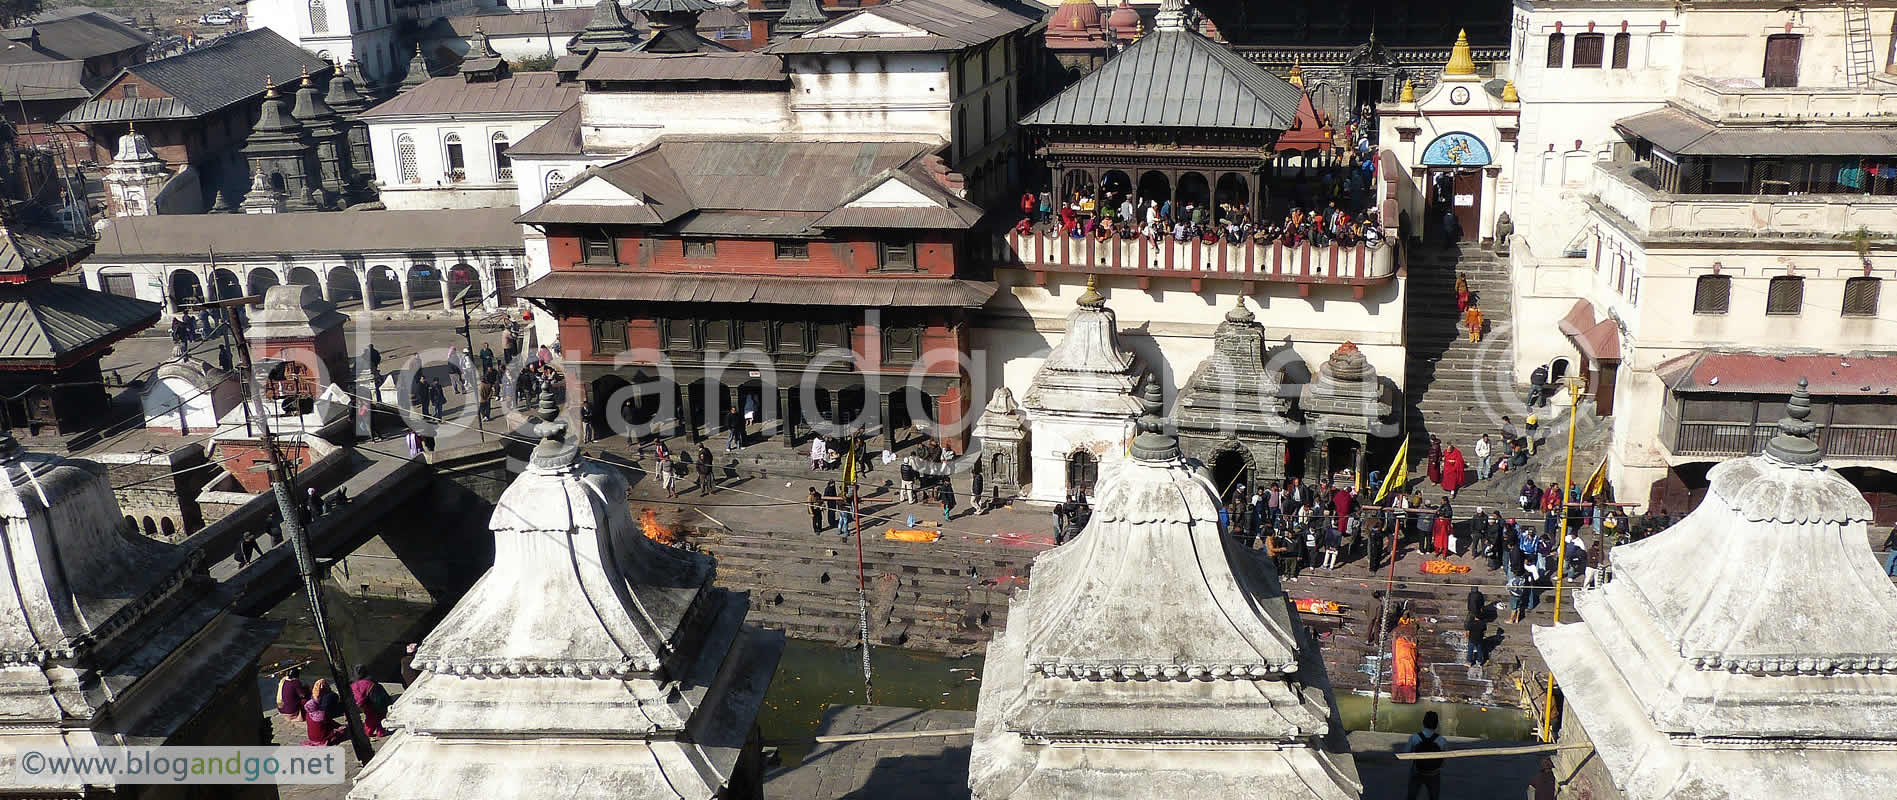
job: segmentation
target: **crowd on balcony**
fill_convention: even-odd
[[[1258,219],[1249,203],[1204,203],[1143,199],[1127,193],[1106,191],[1097,202],[1093,194],[1076,191],[1063,203],[1048,193],[1025,193],[1021,200],[1022,216],[1015,229],[1022,234],[1037,232],[1101,241],[1139,239],[1156,248],[1168,237],[1177,242],[1281,244],[1285,246],[1380,246],[1384,240],[1381,222],[1375,209],[1352,212],[1332,201],[1308,211],[1300,205],[1291,207],[1280,219]]]

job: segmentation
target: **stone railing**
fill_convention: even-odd
[[[1868,88],[1846,87],[1813,87],[1763,88],[1733,85],[1715,78],[1688,74],[1680,80],[1677,97],[1678,102],[1716,121],[1808,119],[1827,120],[1854,119],[1897,116],[1897,84],[1878,81]]]
[[[1658,235],[1706,235],[1733,234],[1818,238],[1843,236],[1862,229],[1876,235],[1897,236],[1897,197],[1848,194],[1767,195],[1671,194],[1654,190],[1631,175],[1636,164],[1598,164],[1595,173],[1595,201],[1631,223],[1642,233]]]
[[[1386,281],[1395,275],[1397,262],[1393,230],[1380,246],[1286,246],[1281,243],[1205,243],[1196,239],[1180,242],[1169,237],[1098,240],[1091,237],[1076,239],[1057,234],[1011,232],[997,240],[993,263],[1036,271],[1273,281],[1309,284],[1325,283],[1363,286]]]

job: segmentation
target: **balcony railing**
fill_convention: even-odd
[[[1777,423],[1753,425],[1742,423],[1682,422],[1677,424],[1677,430],[1671,450],[1678,456],[1740,456],[1761,453],[1765,445],[1777,432]],[[1822,452],[1829,457],[1897,458],[1897,426],[1833,425],[1819,428],[1818,441]]]
[[[1694,75],[1682,77],[1677,99],[1711,119],[1728,121],[1791,120],[1801,119],[1833,121],[1897,116],[1897,84],[1875,80],[1869,88],[1845,87],[1807,87],[1763,88],[1745,85],[1741,82]]]
[[[1294,247],[1273,243],[1177,241],[1170,237],[1097,240],[1091,237],[1076,239],[1064,235],[1011,232],[996,241],[995,264],[1034,271],[1273,281],[1307,284],[1334,284],[1364,286],[1388,281],[1396,272],[1396,247],[1387,242],[1375,247],[1364,245],[1346,247],[1337,244],[1315,247],[1307,243]]]
[[[1625,163],[1600,163],[1595,170],[1595,201],[1631,223],[1642,233],[1658,235],[1704,235],[1722,232],[1827,238],[1862,229],[1878,234],[1897,235],[1897,197],[1853,194],[1760,195],[1679,194],[1657,191],[1631,174],[1642,165]]]

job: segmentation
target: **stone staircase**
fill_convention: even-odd
[[[1509,415],[1519,426],[1525,416],[1512,372],[1512,316],[1507,265],[1491,253],[1466,243],[1454,250],[1423,250],[1412,256],[1408,272],[1406,322],[1408,361],[1405,377],[1405,426],[1412,440],[1411,457],[1420,463],[1429,434],[1459,445],[1467,455],[1478,436],[1499,431],[1501,415]],[[1464,275],[1485,317],[1486,335],[1481,343],[1469,343],[1456,305],[1455,284],[1458,273]]]

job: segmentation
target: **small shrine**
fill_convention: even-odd
[[[1261,555],[1240,548],[1219,530],[1217,497],[1203,475],[1183,459],[1177,439],[1165,432],[1159,386],[1147,384],[1129,460],[1103,478],[1091,520],[1076,540],[1036,557],[1032,585],[1012,599],[1006,627],[988,648],[970,759],[970,786],[974,800],[1007,800],[1225,797],[1346,800],[1361,796],[1361,783],[1343,737],[1322,659],[1294,617],[1274,572]]]
[[[1092,71],[1105,61],[1113,45],[1106,28],[1103,10],[1092,0],[1063,0],[1048,18],[1044,36],[1044,47],[1069,73],[1071,77],[1078,77]]]
[[[549,393],[541,397],[539,435],[526,470],[503,493],[490,520],[495,539],[495,563],[422,642],[412,662],[421,675],[393,707],[385,724],[395,732],[357,778],[350,800],[399,800],[451,797],[461,800],[619,800],[623,798],[754,800],[762,796],[763,760],[755,723],[784,646],[782,634],[745,626],[749,596],[713,586],[715,563],[707,556],[648,539],[626,504],[627,484],[617,469],[582,459]]]
[[[156,155],[147,137],[128,125],[128,132],[119,138],[116,154],[111,162],[106,166],[102,180],[106,188],[108,216],[149,216],[159,214],[159,196],[172,175],[163,160]]]
[[[77,748],[202,744],[265,745],[255,663],[282,625],[227,613],[213,585],[202,577],[204,553],[133,534],[101,465],[26,450],[10,436],[0,432],[0,513],[6,556],[4,600],[0,600],[0,666],[0,747],[10,752],[31,748],[71,755]],[[0,794],[10,797],[58,798],[143,797],[150,786],[119,785],[98,779],[54,786],[17,784],[11,768],[0,779]],[[211,790],[195,796],[230,796]]]
[[[1499,216],[1506,211],[1515,179],[1511,169],[1521,125],[1521,101],[1512,82],[1485,79],[1476,63],[1466,30],[1459,33],[1437,83],[1421,94],[1407,81],[1396,102],[1378,105],[1379,141],[1413,178],[1413,189],[1408,186],[1395,198],[1400,208],[1415,222],[1415,235],[1437,244],[1449,237],[1473,243],[1493,241]]]
[[[202,433],[215,430],[226,414],[238,409],[243,400],[242,388],[235,374],[190,355],[181,343],[174,348],[172,356],[160,365],[141,390],[140,400],[146,428],[170,431],[182,434]]]
[[[1337,348],[1319,368],[1314,381],[1304,386],[1299,404],[1312,439],[1304,455],[1304,472],[1307,480],[1318,480],[1348,471],[1359,475],[1365,469],[1371,446],[1381,438],[1379,431],[1390,423],[1395,407],[1391,395],[1358,346],[1348,341]]]
[[[1712,467],[1705,499],[1686,518],[1659,535],[1612,549],[1613,581],[1573,595],[1581,623],[1535,628],[1533,637],[1564,699],[1558,740],[1563,744],[1591,744],[1593,749],[1564,750],[1557,758],[1557,773],[1571,775],[1562,796],[1636,800],[1667,798],[1852,798],[1884,795],[1897,780],[1897,593],[1868,544],[1873,510],[1854,486],[1822,462],[1805,381],[1801,380],[1763,454],[1730,460]]]
[[[1208,468],[1221,498],[1229,498],[1241,483],[1252,485],[1285,478],[1288,440],[1297,430],[1290,403],[1282,394],[1282,371],[1265,363],[1265,332],[1241,295],[1215,331],[1213,353],[1199,363],[1185,384],[1173,413],[1184,454]]]
[[[1065,333],[1034,375],[1022,403],[1032,433],[1030,502],[1060,503],[1076,492],[1091,496],[1105,464],[1120,461],[1132,423],[1141,408],[1136,392],[1148,373],[1137,357],[1119,343],[1116,317],[1091,281],[1066,320]]]
[[[999,387],[995,391],[975,429],[975,435],[981,443],[981,456],[988,481],[998,496],[1005,499],[1018,495],[1022,487],[1028,483],[1029,449],[1028,431],[1021,418],[1021,412],[1011,392],[1005,387]]]

